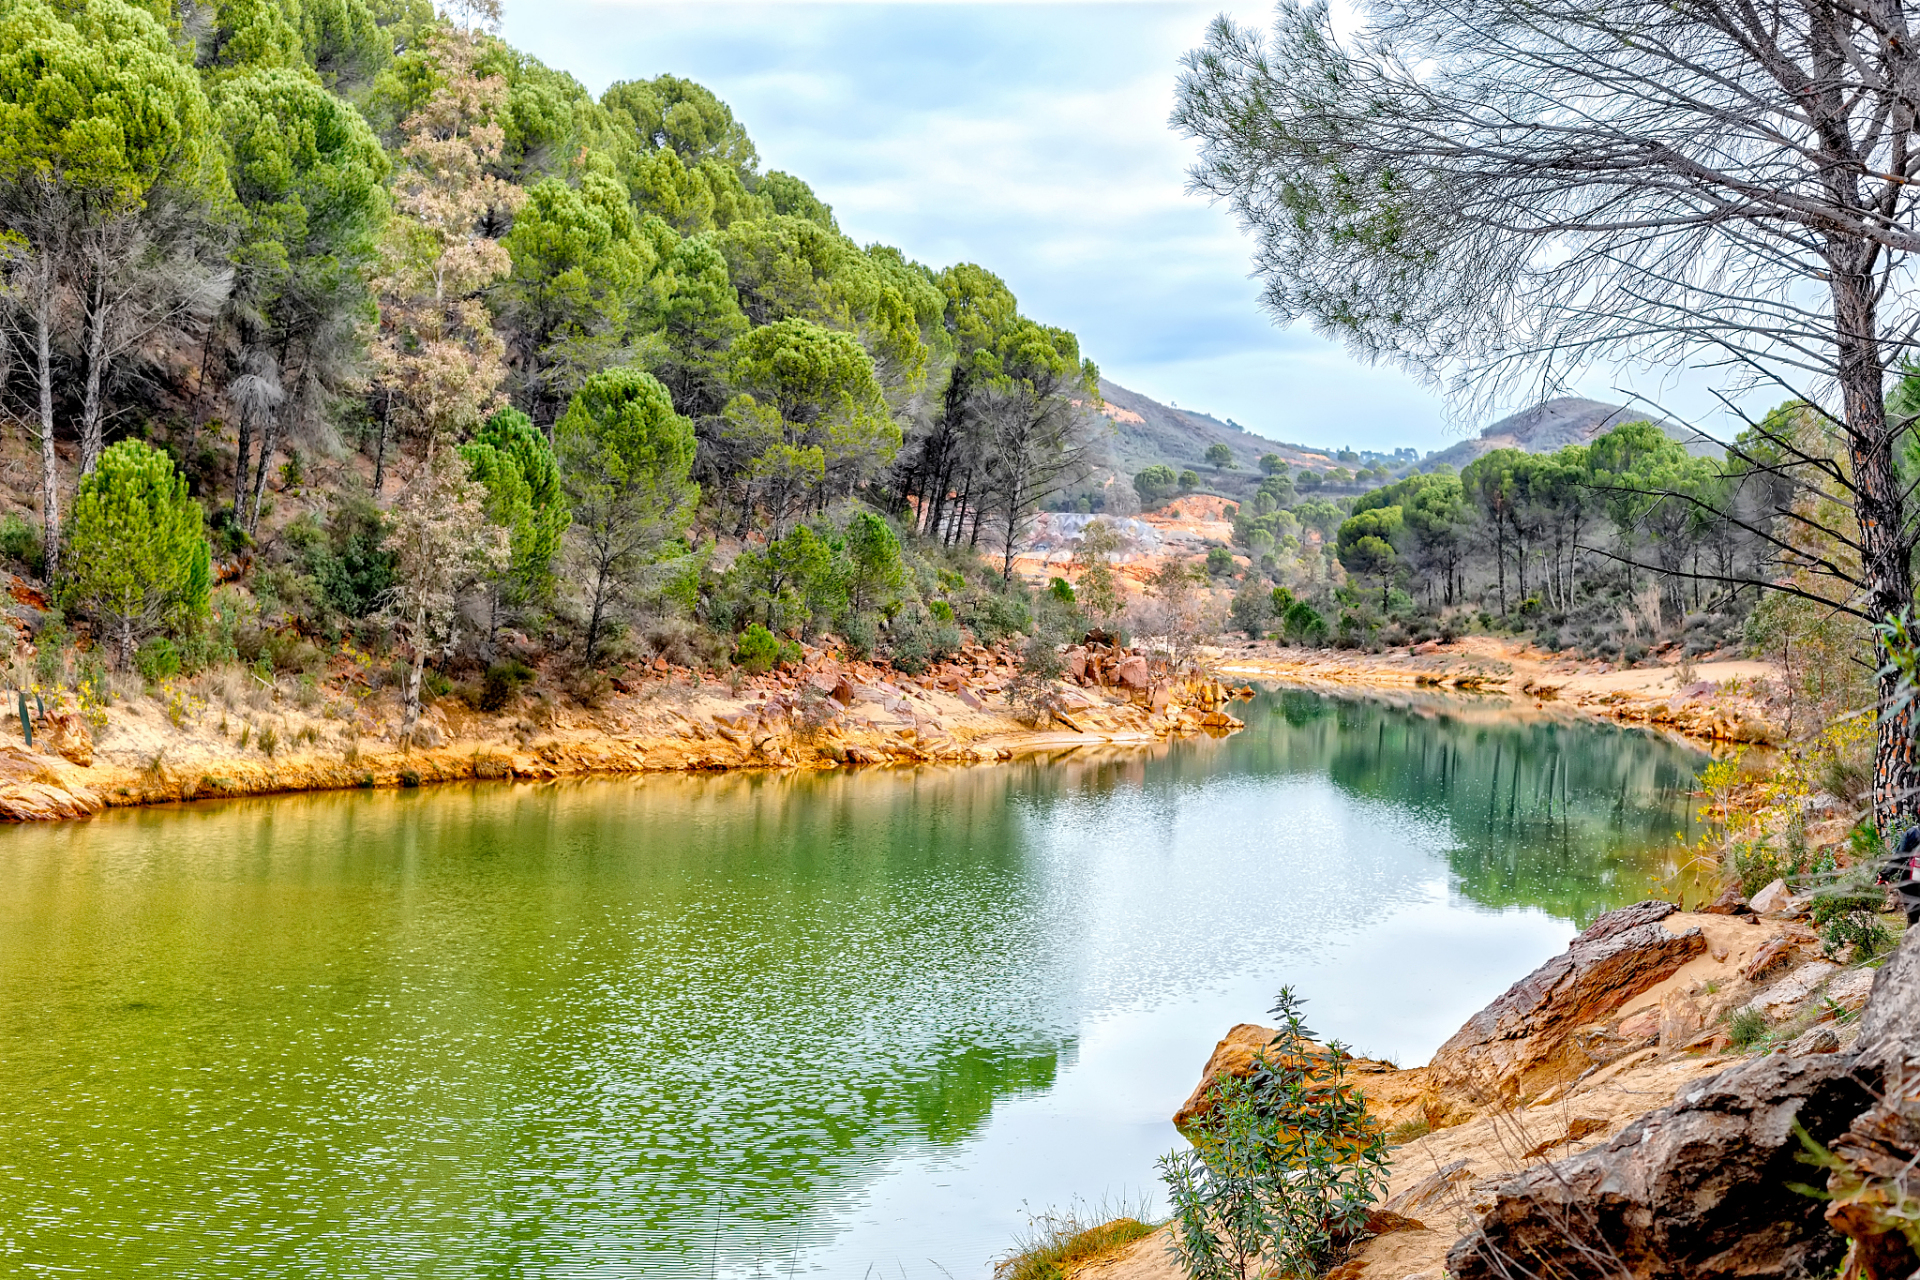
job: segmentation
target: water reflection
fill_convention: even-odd
[[[729,1274],[867,1239],[846,1227],[878,1177],[912,1155],[977,1145],[1012,1099],[1052,1097],[1078,1060],[1087,1027],[1146,1026],[1220,979],[1318,948],[1394,906],[1427,901],[1441,866],[1473,904],[1530,906],[1576,920],[1640,894],[1683,810],[1693,754],[1639,734],[1286,694],[1248,703],[1249,730],[1226,740],[995,768],[876,771],[826,776],[738,775],[299,798],[117,814],[90,824],[0,832],[0,1255],[17,1274],[276,1276]],[[959,1254],[1003,1233],[958,1216],[944,1223]]]

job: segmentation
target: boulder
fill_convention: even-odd
[[[853,684],[846,676],[842,675],[835,683],[830,695],[834,700],[845,706],[851,706],[857,699],[858,695]]]
[[[1753,909],[1740,894],[1737,886],[1729,886],[1714,902],[1700,909],[1703,914],[1738,915],[1753,915]]]
[[[1676,935],[1659,923],[1678,909],[1671,903],[1649,901],[1603,915],[1573,940],[1568,950],[1546,962],[1469,1020],[1435,1055],[1430,1067],[1437,1080],[1491,1101],[1530,1098],[1552,1086],[1573,1079],[1597,1061],[1575,1033],[1605,1019],[1707,949],[1706,939],[1697,927]]]
[[[1853,1053],[1861,1071],[1878,1075],[1883,1088],[1871,1106],[1862,1110],[1830,1147],[1838,1165],[1829,1174],[1827,1190],[1832,1199],[1825,1214],[1830,1227],[1854,1241],[1849,1274],[1859,1280],[1890,1280],[1911,1275],[1920,1262],[1901,1228],[1911,1222],[1914,1202],[1920,1198],[1920,929],[1909,929],[1900,947],[1875,976]]]
[[[1785,934],[1775,934],[1759,947],[1741,972],[1749,982],[1758,982],[1774,972],[1791,964],[1796,957],[1798,942]]]
[[[1777,878],[1753,896],[1750,904],[1752,911],[1763,915],[1775,913],[1793,905],[1794,899],[1783,878]]]
[[[1815,1026],[1800,1035],[1787,1045],[1775,1051],[1792,1056],[1800,1056],[1838,1052],[1841,1046],[1837,1033],[1827,1026]]]
[[[1113,673],[1115,682],[1130,690],[1137,691],[1145,691],[1150,687],[1151,679],[1146,658],[1139,656],[1133,656],[1125,659],[1118,664]]]
[[[1746,1004],[1743,1009],[1757,1011],[1770,1020],[1778,1020],[1796,1011],[1807,1001],[1833,976],[1840,972],[1840,966],[1826,961],[1814,961],[1800,967],[1765,989]]]
[[[39,723],[43,746],[72,763],[84,767],[91,767],[94,756],[94,745],[91,731],[85,720],[76,712],[64,712],[47,716]]]
[[[1858,1074],[1851,1055],[1792,1056],[1781,1054],[1747,1062],[1691,1087],[1674,1104],[1636,1120],[1609,1143],[1524,1173],[1499,1187],[1489,1214],[1449,1252],[1448,1271],[1456,1280],[1491,1280],[1512,1276],[1688,1278],[1692,1280],[1806,1276],[1830,1271],[1844,1247],[1822,1220],[1822,1202],[1791,1186],[1809,1180],[1796,1125],[1822,1143],[1832,1143],[1871,1101],[1876,1081]]]
[[[1189,1124],[1211,1108],[1215,1082],[1223,1076],[1237,1078],[1246,1076],[1251,1070],[1254,1057],[1266,1048],[1276,1033],[1273,1029],[1253,1024],[1237,1024],[1215,1047],[1194,1090],[1173,1116],[1173,1124],[1184,1132]]]
[[[1744,1063],[1688,1087],[1676,1102],[1637,1120],[1609,1144],[1524,1173],[1501,1186],[1480,1226],[1454,1246],[1447,1269],[1458,1280],[1481,1280],[1516,1275],[1672,1277],[1705,1280],[1760,1277],[1794,1278],[1828,1273],[1848,1249],[1849,1280],[1888,1280],[1910,1276],[1920,1263],[1902,1231],[1920,1194],[1920,929],[1914,929],[1875,976],[1852,1051],[1838,1052],[1838,1035],[1818,1026],[1777,1054]],[[1824,1201],[1795,1187],[1812,1180],[1799,1130],[1833,1154]],[[1850,973],[1833,985],[1859,983]]]

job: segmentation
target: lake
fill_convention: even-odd
[[[1380,703],[1273,691],[1236,708],[1248,727],[1232,737],[996,766],[685,776],[303,796],[116,812],[90,822],[0,830],[0,1271],[24,1276],[363,1277],[983,1277],[1031,1209],[1155,1198],[1154,1158],[1179,1142],[1168,1120],[1229,1025],[1259,1020],[1283,981],[1302,989],[1313,1029],[1410,1066],[1601,911],[1646,897],[1666,875],[1701,755],[1657,736],[1458,703]]]

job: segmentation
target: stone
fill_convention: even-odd
[[[1661,1027],[1661,1009],[1657,1005],[1639,1011],[1622,1020],[1617,1031],[1620,1038],[1630,1042],[1647,1042],[1659,1039]]]
[[[1575,1077],[1600,1060],[1588,1052],[1575,1032],[1605,1019],[1707,949],[1706,939],[1697,927],[1676,936],[1659,923],[1678,909],[1671,903],[1646,902],[1603,915],[1573,940],[1567,951],[1547,961],[1470,1019],[1432,1058],[1431,1068],[1436,1080],[1492,1101],[1526,1098]]]
[[[985,709],[985,703],[968,688],[963,687],[958,690],[958,699],[971,710],[980,711]]]
[[[1088,657],[1084,648],[1076,646],[1068,649],[1064,655],[1065,671],[1068,676],[1077,681],[1086,678],[1088,670]]]
[[[1856,968],[1846,971],[1828,983],[1824,998],[1843,1012],[1852,1013],[1863,1009],[1871,992],[1877,971],[1872,969]]]
[[[857,700],[858,696],[853,683],[843,674],[835,683],[830,695],[834,700],[845,706],[850,706]]]
[[[1130,690],[1145,691],[1150,687],[1151,679],[1146,658],[1139,656],[1133,656],[1125,659],[1118,664],[1113,673],[1115,682]]]
[[[1863,1014],[1853,1056],[1861,1069],[1879,1074],[1882,1089],[1872,1106],[1863,1110],[1829,1149],[1842,1165],[1830,1172],[1826,1191],[1833,1197],[1826,1214],[1828,1225],[1854,1242],[1848,1274],[1858,1280],[1893,1280],[1909,1276],[1919,1262],[1903,1231],[1915,1197],[1920,1197],[1920,1008],[1920,930],[1909,929],[1899,949],[1878,972]]]
[[[83,767],[91,767],[94,756],[94,745],[91,730],[79,713],[65,712],[47,716],[40,723],[39,729],[44,747],[74,764]]]
[[[1628,1275],[1656,1280],[1731,1280],[1735,1277],[1795,1277],[1831,1271],[1844,1247],[1824,1226],[1821,1201],[1790,1188],[1809,1179],[1795,1125],[1823,1144],[1833,1142],[1872,1100],[1874,1080],[1856,1078],[1848,1055],[1775,1056],[1750,1061],[1689,1087],[1675,1103],[1638,1119],[1608,1143],[1523,1173],[1501,1185],[1482,1224],[1453,1246],[1447,1268],[1455,1280],[1490,1280],[1511,1275],[1604,1276]]]
[[[1760,946],[1743,969],[1742,974],[1748,981],[1757,982],[1792,963],[1795,958],[1797,947],[1796,941],[1784,934],[1775,934]]]
[[[1715,901],[1700,910],[1705,914],[1736,915],[1753,915],[1753,909],[1740,894],[1737,886],[1729,886]]]
[[[1202,1115],[1211,1107],[1213,1090],[1217,1080],[1224,1076],[1238,1078],[1248,1075],[1255,1056],[1267,1047],[1276,1033],[1273,1029],[1254,1024],[1237,1024],[1217,1043],[1204,1068],[1199,1082],[1188,1098],[1174,1114],[1172,1123],[1184,1132],[1188,1124]]]
[[[1814,1026],[1775,1052],[1791,1055],[1805,1055],[1834,1053],[1840,1050],[1839,1036],[1828,1026]]]
[[[1754,1010],[1771,1020],[1778,1020],[1794,1012],[1805,1002],[1832,976],[1840,971],[1840,966],[1826,961],[1814,961],[1802,966],[1767,988],[1743,1006],[1743,1010]]]
[[[1472,1182],[1473,1175],[1467,1159],[1458,1159],[1442,1167],[1384,1203],[1382,1209],[1397,1214],[1411,1216],[1430,1209],[1450,1207],[1449,1202],[1458,1199],[1464,1192],[1465,1185]]]
[[[1777,912],[1793,904],[1793,897],[1784,880],[1778,877],[1753,896],[1750,903],[1751,909],[1758,914],[1765,915]]]

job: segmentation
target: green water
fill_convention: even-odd
[[[1280,980],[1304,986],[1321,1031],[1418,1061],[1473,1010],[1603,909],[1645,896],[1685,815],[1697,754],[1639,733],[1286,694],[1248,703],[1244,733],[1143,752],[994,767],[692,777],[288,798],[113,814],[89,823],[0,831],[0,1274],[195,1277],[980,1275],[1029,1207],[1152,1190],[1152,1157],[1176,1142],[1167,1119],[1225,1026],[1258,1017]]]

